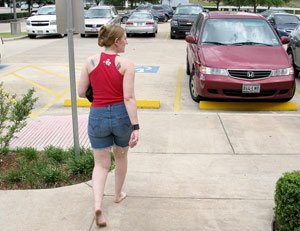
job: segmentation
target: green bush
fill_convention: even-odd
[[[277,181],[275,193],[275,221],[281,231],[300,231],[300,171],[293,171],[295,172],[286,173]]]
[[[38,98],[34,98],[33,95],[35,90],[33,88],[28,90],[26,94],[19,99],[18,100],[15,94],[10,94],[3,89],[3,83],[0,83],[0,142],[0,154],[7,154],[7,148],[8,150],[10,140],[12,139],[15,133],[20,131],[26,124],[26,120],[33,109],[34,105]]]
[[[14,14],[12,13],[4,13],[0,14],[0,21],[3,20],[10,20],[14,19]],[[17,12],[17,16],[18,20],[20,18],[25,18],[30,16],[30,13],[28,12]]]
[[[34,148],[30,147],[26,147],[24,148],[19,148],[16,150],[16,154],[17,153],[24,157],[26,160],[31,161],[36,160],[38,157],[38,151]]]
[[[49,158],[59,163],[61,163],[68,157],[65,155],[69,155],[70,154],[62,149],[63,148],[53,146],[49,146],[44,149],[44,151],[45,155]]]

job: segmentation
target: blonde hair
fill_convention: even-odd
[[[120,39],[123,36],[125,32],[123,28],[120,26],[113,25],[111,26],[102,26],[99,31],[98,36],[98,45],[101,47],[109,47],[114,44],[116,38]]]

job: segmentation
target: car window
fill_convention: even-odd
[[[180,6],[182,7],[177,7],[175,13],[176,14],[188,15],[197,14],[201,13],[203,11],[201,7],[199,6]]]
[[[277,15],[274,17],[275,19],[276,24],[299,24],[300,22],[299,18],[297,16],[289,15]]]
[[[253,43],[259,43],[267,45],[278,45],[280,44],[275,34],[269,25],[265,20],[253,19],[208,19],[203,30],[202,38],[201,39],[201,43],[211,44],[212,43],[228,45],[234,44]]]
[[[203,23],[204,18],[202,14],[200,14],[198,18],[198,21],[195,28],[195,34],[194,34],[197,39],[198,37]]]
[[[89,9],[86,14],[86,18],[107,18],[112,17],[111,12],[109,9]]]
[[[56,13],[55,7],[41,7],[43,8],[39,8],[36,14],[37,15],[55,15]]]
[[[134,13],[128,18],[131,19],[152,19],[152,16],[150,14],[142,13]]]

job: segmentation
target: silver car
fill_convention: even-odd
[[[85,37],[87,35],[97,35],[99,30],[101,26],[106,25],[120,25],[121,23],[121,17],[119,16],[117,11],[114,6],[95,6],[97,7],[92,7],[87,10],[85,14],[85,33],[81,34],[81,37]]]
[[[150,12],[146,11],[145,12],[141,11],[139,11],[132,13],[132,14],[128,19],[125,26],[125,30],[128,37],[132,34],[149,34],[154,37],[156,35],[158,28],[157,24],[157,20],[155,20],[153,15]]]

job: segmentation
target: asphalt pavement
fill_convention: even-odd
[[[191,101],[188,90],[188,81],[183,71],[185,46],[182,40],[170,41],[167,36],[169,24],[161,24],[157,38],[130,38],[126,55],[137,64],[160,65],[159,71],[152,76],[145,74],[137,74],[136,89],[138,98],[150,99],[155,98],[161,100],[161,107],[157,109],[139,109],[139,120],[141,128],[141,136],[138,146],[129,151],[129,167],[124,190],[129,195],[121,204],[113,203],[114,183],[114,173],[109,174],[105,191],[103,211],[109,226],[102,230],[133,231],[172,231],[176,230],[201,231],[270,231],[274,213],[274,193],[276,181],[284,172],[299,170],[300,154],[300,111],[285,112],[271,111],[231,111],[216,110],[212,111],[200,110],[198,105]],[[18,52],[11,51],[5,60],[9,66],[0,70],[0,79],[12,90],[21,90],[36,81],[36,86],[40,87],[39,95],[42,101],[38,106],[44,109],[37,112],[38,116],[31,118],[26,126],[11,143],[11,147],[30,146],[41,149],[46,145],[54,145],[64,147],[73,146],[70,109],[63,108],[62,103],[64,98],[69,98],[68,93],[63,94],[67,87],[65,63],[60,63],[65,57],[56,52],[66,45],[65,38],[58,40],[10,41],[7,47],[20,47]],[[3,231],[28,230],[98,230],[94,220],[92,186],[90,181],[76,185],[58,188],[35,190],[0,190],[0,226]],[[88,109],[79,109],[79,137],[82,146],[89,147],[86,131]],[[77,63],[81,63],[94,40],[89,38],[83,39],[77,37],[74,44],[80,43],[80,47],[76,47]],[[29,50],[24,44],[30,45],[35,42],[38,46]],[[176,92],[177,85],[182,93],[178,96]],[[299,92],[296,96],[298,102]],[[164,51],[158,56],[159,51]]]

